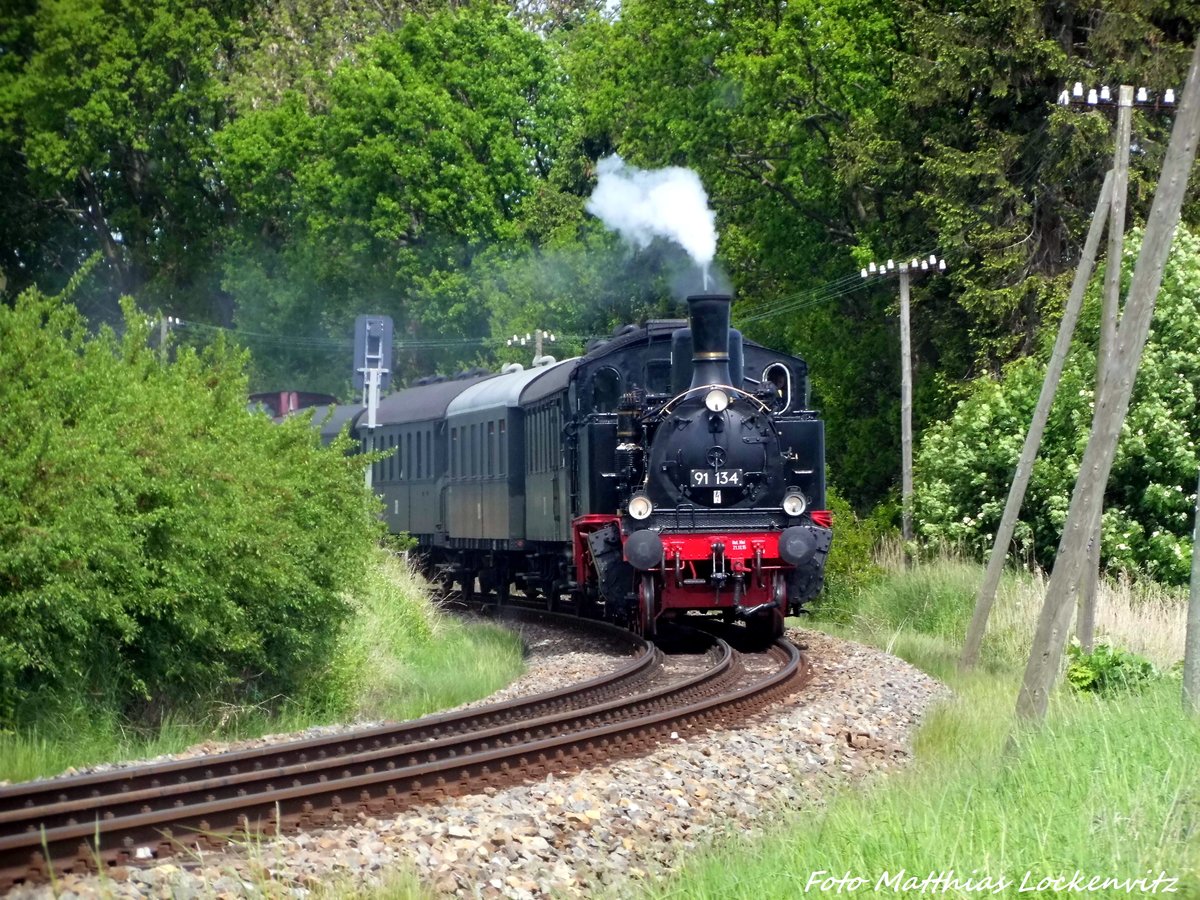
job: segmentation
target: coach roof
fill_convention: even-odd
[[[536,367],[505,375],[498,376],[484,383],[478,384],[456,397],[449,405],[446,415],[451,416],[500,407],[514,407],[520,405],[523,390],[529,385],[542,377],[565,367],[571,369],[576,361],[572,359],[548,366]]]
[[[444,417],[448,406],[455,398],[474,387],[502,377],[492,374],[463,378],[449,379],[431,384],[409,387],[394,393],[381,400],[377,412],[377,424],[386,426],[439,419]],[[358,425],[362,429],[365,415]]]

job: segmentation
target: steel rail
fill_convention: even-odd
[[[772,652],[783,660],[777,674],[748,686],[721,694],[721,686],[740,673],[726,644],[716,666],[677,685],[662,687],[627,700],[611,700],[583,709],[531,719],[517,726],[494,725],[474,734],[449,736],[399,749],[389,747],[335,759],[205,779],[205,783],[176,785],[130,796],[100,797],[93,807],[94,821],[79,821],[84,809],[69,802],[55,804],[53,809],[30,810],[21,833],[0,836],[0,889],[19,881],[44,877],[48,863],[64,872],[153,857],[196,846],[214,846],[240,834],[342,822],[353,813],[379,814],[477,787],[541,775],[551,763],[562,769],[644,749],[665,729],[683,730],[766,701],[802,673],[802,658],[794,646],[781,641]],[[261,748],[260,756],[273,756],[276,748]],[[171,802],[155,810],[147,801]]]
[[[185,784],[239,776],[247,766],[257,772],[390,747],[397,747],[477,730],[488,725],[513,724],[565,710],[586,708],[649,680],[661,666],[662,654],[648,642],[615,625],[589,622],[589,631],[604,633],[631,645],[631,659],[613,671],[574,685],[534,695],[465,710],[436,714],[409,721],[349,730],[338,734],[299,739],[278,744],[88,774],[19,783],[0,787],[0,833],[26,818],[33,809],[78,801],[94,801],[107,795],[130,794],[164,788],[169,784]],[[524,617],[548,619],[578,628],[580,619],[540,611]]]
[[[686,679],[624,699],[615,699],[576,710],[560,712],[525,721],[475,729],[432,740],[371,749],[315,760],[253,769],[152,788],[97,795],[0,814],[0,823],[15,825],[14,831],[23,825],[25,832],[95,824],[98,819],[107,821],[131,815],[165,811],[174,817],[180,808],[221,800],[235,800],[257,791],[273,791],[277,782],[290,780],[292,788],[373,773],[378,768],[392,770],[440,761],[450,766],[457,757],[470,755],[476,748],[533,741],[561,733],[586,729],[621,717],[630,718],[674,700],[720,689],[710,684],[724,677],[737,677],[733,654],[727,644],[717,641],[718,657],[711,667]],[[0,835],[0,854],[6,846]],[[101,823],[102,833],[110,830]]]

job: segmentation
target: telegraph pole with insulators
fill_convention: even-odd
[[[901,387],[902,491],[902,539],[907,543],[913,541],[913,474],[911,329],[910,324],[910,278],[923,274],[945,272],[947,266],[944,260],[931,253],[928,258],[914,258],[908,262],[901,262],[898,267],[892,258],[881,264],[870,262],[860,273],[862,278],[883,277],[898,274],[900,287]]]
[[[1147,87],[1119,86],[1116,99],[1107,85],[1085,89],[1081,82],[1076,82],[1070,90],[1064,89],[1058,99],[1059,105],[1102,110],[1116,108],[1117,118],[1112,171],[1112,197],[1109,211],[1107,261],[1103,288],[1093,416],[1099,414],[1106,371],[1110,365],[1120,309],[1119,303],[1127,197],[1132,121],[1132,109],[1136,106],[1151,109],[1175,110],[1175,93],[1173,89],[1152,93]],[[1086,572],[1079,590],[1076,633],[1083,649],[1090,652],[1093,648],[1101,546],[1103,502],[1095,506]]]

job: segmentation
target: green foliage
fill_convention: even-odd
[[[113,710],[98,708],[91,697],[80,696],[20,731],[0,734],[0,780],[20,780],[57,774],[67,768],[174,753],[204,741],[250,739],[264,734],[296,731],[334,721],[414,718],[486,696],[522,671],[521,642],[514,633],[490,623],[465,623],[440,615],[431,602],[425,582],[394,558],[379,550],[370,557],[361,588],[347,599],[353,610],[330,656],[318,662],[323,671],[287,703],[256,704],[244,697],[225,703],[219,698],[203,698],[195,708],[170,710],[154,723],[134,723]]]
[[[824,588],[817,600],[815,610],[822,618],[847,623],[853,615],[856,603],[862,592],[880,580],[884,572],[873,560],[873,554],[884,530],[875,520],[859,518],[849,505],[831,485],[827,490],[827,508],[832,512],[834,537],[826,563]]]
[[[1134,653],[1102,643],[1097,644],[1090,653],[1084,651],[1077,641],[1073,641],[1067,651],[1068,660],[1067,681],[1076,691],[1097,693],[1104,697],[1127,691],[1141,691],[1152,680],[1157,677],[1157,672],[1150,661]]]
[[[9,302],[30,283],[56,290],[91,252],[101,252],[104,265],[76,301],[90,316],[114,322],[120,294],[198,322],[238,325],[252,350],[255,387],[300,386],[343,393],[348,323],[360,312],[390,313],[407,348],[396,360],[400,376],[497,360],[497,337],[536,327],[589,336],[640,316],[668,314],[673,259],[660,248],[628,254],[583,211],[598,157],[617,150],[638,166],[688,165],[699,171],[719,218],[719,260],[741,299],[735,311],[751,338],[798,352],[812,364],[815,401],[829,420],[828,454],[844,495],[859,510],[893,491],[899,443],[895,295],[886,281],[804,295],[804,291],[850,275],[867,259],[937,249],[951,262],[947,275],[913,284],[914,410],[918,432],[962,398],[964,382],[1032,351],[1043,323],[1054,320],[1108,156],[1110,125],[1103,113],[1060,109],[1052,101],[1064,82],[1180,84],[1200,11],[1175,0],[1069,0],[1044,9],[1020,0],[804,0],[748,5],[625,0],[616,16],[594,0],[433,5],[385,0],[316,0],[309,4],[164,0],[12,0],[0,24],[0,290]],[[1171,118],[1138,111],[1129,209],[1132,222],[1144,214]]]
[[[223,172],[242,215],[225,255],[225,286],[239,301],[238,322],[250,331],[322,337],[347,333],[355,315],[367,309],[394,316],[399,338],[447,340],[486,332],[489,312],[474,293],[473,260],[491,244],[517,241],[523,206],[550,165],[551,150],[562,115],[558,70],[545,43],[490,2],[475,2],[457,9],[407,15],[397,29],[376,34],[323,80],[317,99],[286,91],[279,101],[246,112],[218,135]],[[312,353],[307,339],[298,346],[263,346],[258,361],[265,377],[294,373]],[[410,372],[432,368],[447,354],[428,351],[418,357],[396,360]],[[332,388],[326,363],[324,377],[311,370],[310,385]]]
[[[61,300],[28,291],[0,312],[0,614],[6,625],[0,643],[0,722],[12,724],[60,701],[83,695],[121,711],[151,713],[198,696],[257,700],[309,691],[327,673],[322,667],[352,609],[345,597],[358,583],[378,533],[377,502],[362,485],[361,466],[345,456],[345,437],[324,450],[315,431],[300,419],[276,427],[263,415],[247,413],[244,358],[219,342],[201,355],[184,348],[170,364],[147,348],[148,325],[127,303],[125,333],[87,337],[81,317]]]
[[[869,259],[937,249],[951,262],[948,275],[914,285],[915,412],[917,427],[948,414],[963,379],[997,367],[1034,347],[1037,329],[1059,303],[1105,166],[1109,127],[1102,114],[1057,110],[1052,101],[1066,80],[1145,83],[1154,71],[1166,85],[1182,78],[1198,15],[1165,0],[1060,4],[1047,11],[1023,1],[825,0],[758,5],[690,7],[671,0],[631,0],[614,23],[595,22],[573,33],[566,64],[576,82],[592,86],[582,98],[581,128],[592,145],[615,148],[640,165],[685,164],[699,169],[720,218],[720,254],[742,296],[775,315],[748,325],[749,336],[774,344],[783,339],[813,365],[816,400],[830,420],[828,453],[846,496],[860,509],[880,500],[894,484],[899,440],[894,286],[824,292],[803,302],[796,293],[853,273]],[[1136,125],[1143,153],[1135,158],[1131,210],[1144,210],[1163,145],[1164,123],[1149,116]]]
[[[1108,567],[1145,573],[1162,583],[1181,584],[1189,579],[1195,474],[1200,453],[1195,443],[1200,423],[1200,238],[1185,227],[1179,228],[1157,301],[1150,338],[1143,356],[1105,499],[1102,554]],[[916,466],[918,521],[923,535],[984,552],[997,527],[1043,377],[1043,359],[1031,356],[1010,366],[1002,382],[981,378],[948,422],[932,427],[923,438]],[[1053,560],[1091,422],[1101,274],[1097,275],[1089,295],[1087,307],[1060,385],[1014,538],[1019,553],[1045,566]],[[1126,241],[1127,268],[1136,257],[1141,238],[1136,232]]]
[[[849,624],[871,634],[885,636],[903,630],[930,637],[956,639],[963,633],[972,611],[978,586],[978,573],[975,567],[949,561],[936,561],[891,574],[885,578],[881,572],[835,607],[821,607],[819,615],[836,623]]]
[[[0,44],[0,158],[13,190],[0,191],[0,267],[9,275],[13,294],[34,282],[61,284],[90,252],[101,251],[106,265],[83,299],[104,299],[114,312],[117,295],[136,290],[151,304],[169,300],[174,314],[209,311],[217,273],[212,263],[227,200],[215,164],[213,136],[227,116],[226,95],[220,73],[228,70],[248,3],[171,0],[59,0],[42,2],[7,4]]]

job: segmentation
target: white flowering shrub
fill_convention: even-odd
[[[1151,329],[1105,497],[1102,554],[1105,566],[1146,575],[1166,583],[1185,583],[1189,576],[1200,423],[1200,238],[1180,225],[1164,275]],[[1009,365],[1002,381],[980,378],[949,421],[930,427],[923,436],[916,464],[917,522],[924,537],[949,541],[982,554],[990,548],[1043,379],[1054,334],[1048,327],[1042,352]],[[1020,557],[1048,566],[1054,559],[1081,458],[1091,428],[1102,271],[1094,278],[1027,493],[1012,548]],[[1141,240],[1140,231],[1127,237],[1123,279],[1126,290]]]

